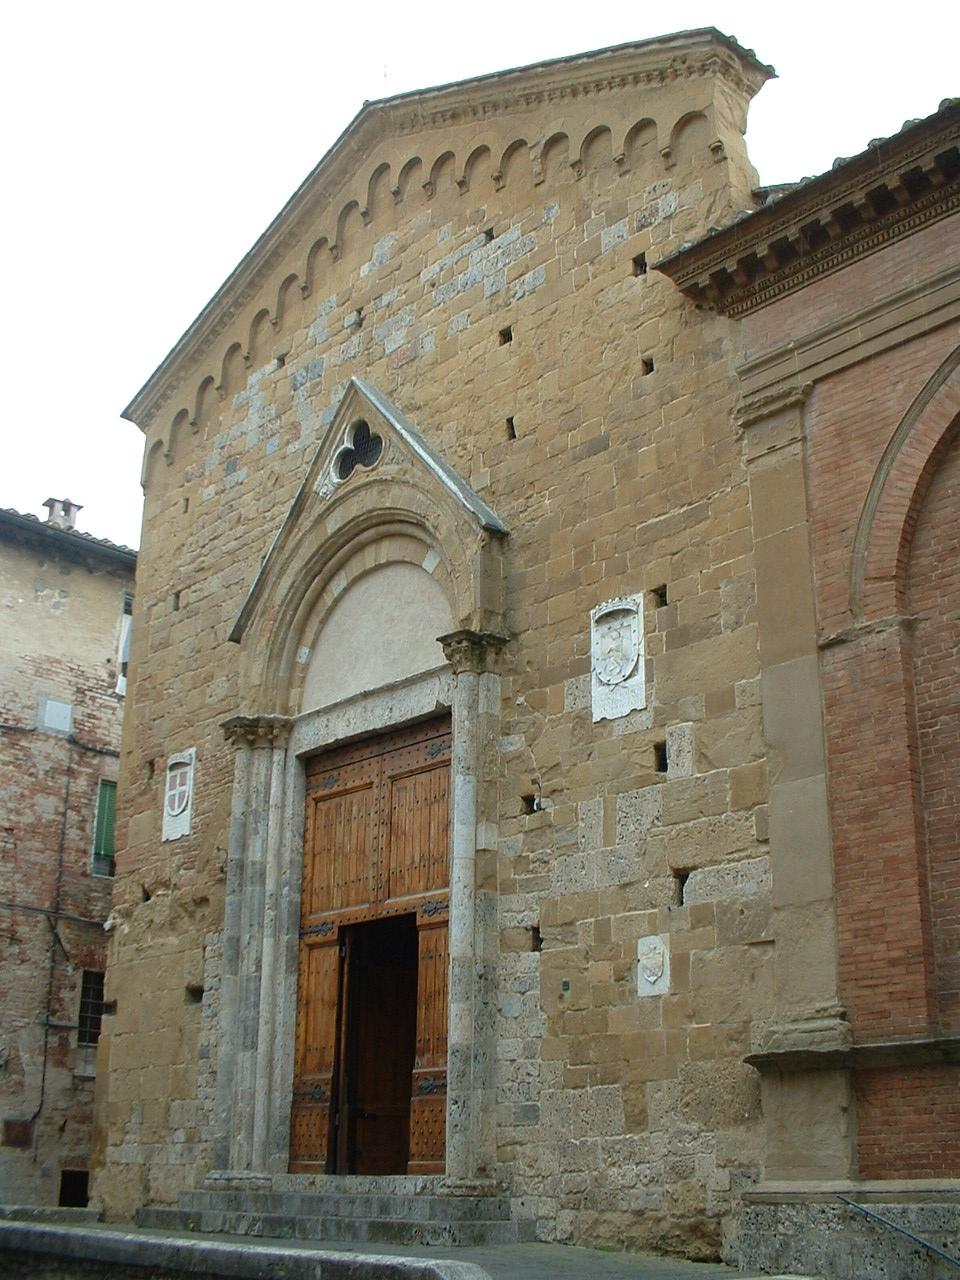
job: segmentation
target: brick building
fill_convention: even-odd
[[[115,794],[126,674],[124,649],[132,605],[136,552],[75,530],[76,503],[49,499],[47,521],[8,510],[0,511],[0,910],[4,946],[0,976],[0,1114],[4,1126],[0,1151],[0,1203],[85,1205],[86,1201],[96,1049],[102,1010],[106,947],[104,927],[110,908],[114,858]]]
[[[428,1197],[443,1240],[534,1232],[544,1239],[756,1258],[776,1268],[826,1213],[823,1188],[901,1194],[901,1213],[956,1174],[950,885],[956,850],[949,663],[956,660],[956,617],[932,606],[949,597],[957,510],[949,473],[956,417],[958,110],[954,105],[798,188],[761,189],[743,145],[748,103],[772,72],[731,39],[704,29],[366,104],[126,410],[145,433],[145,512],[118,839],[120,849],[99,1107],[97,1201],[114,1217],[288,1231],[336,1209],[344,1236],[356,1228],[336,1193],[392,1195],[393,1235],[430,1238],[411,1197]]]

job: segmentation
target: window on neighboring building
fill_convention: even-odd
[[[132,593],[125,591],[123,599],[123,612],[121,620],[121,628],[118,649],[118,658],[116,692],[120,695],[125,695],[129,660],[133,602],[134,598]]]
[[[78,1046],[95,1046],[99,1039],[104,1006],[104,976],[103,972],[83,970],[82,977],[78,1023]]]
[[[92,870],[94,875],[113,877],[115,869],[115,828],[116,782],[100,780],[97,801],[92,860]]]

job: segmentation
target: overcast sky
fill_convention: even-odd
[[[252,3],[248,0],[30,0],[4,9],[0,58],[0,104],[5,134],[3,369],[4,388],[0,506],[38,513],[48,495],[84,503],[78,527],[130,545],[139,543],[141,432],[118,414],[364,100],[686,28],[714,25],[752,49],[779,72],[751,107],[748,145],[763,182],[773,183],[823,171],[837,155],[850,155],[959,92],[956,5],[859,3],[728,3],[514,2],[464,5],[418,0],[401,3]]]

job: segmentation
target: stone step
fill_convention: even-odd
[[[499,1196],[482,1197],[335,1192],[324,1186],[322,1190],[290,1192],[272,1191],[216,1191],[196,1190],[181,1193],[177,1205],[188,1212],[223,1211],[254,1215],[279,1214],[289,1217],[336,1217],[397,1218],[421,1221],[470,1221],[481,1220],[510,1221],[510,1206],[508,1198]]]
[[[29,1221],[41,1223],[66,1224],[80,1224],[97,1222],[100,1212],[93,1208],[50,1206],[12,1205],[0,1205],[0,1219],[6,1220]]]
[[[314,1217],[280,1213],[253,1214],[212,1208],[195,1212],[181,1208],[147,1208],[137,1214],[137,1225],[156,1229],[251,1236],[262,1238],[289,1239],[366,1244],[474,1246],[520,1243],[535,1240],[535,1223],[499,1220],[453,1220],[409,1219],[394,1217],[349,1216],[338,1214]]]

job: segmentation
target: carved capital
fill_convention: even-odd
[[[256,716],[236,715],[222,722],[221,726],[227,742],[238,748],[242,746],[261,747],[285,746],[293,722],[290,717],[276,715]]]
[[[803,406],[808,398],[813,388],[813,383],[792,382],[773,391],[746,396],[740,402],[735,413],[735,422],[738,428],[744,430],[786,409]]]
[[[447,659],[456,675],[465,672],[479,673],[492,670],[499,653],[509,640],[508,636],[499,633],[474,631],[467,629],[461,629],[437,638]]]

